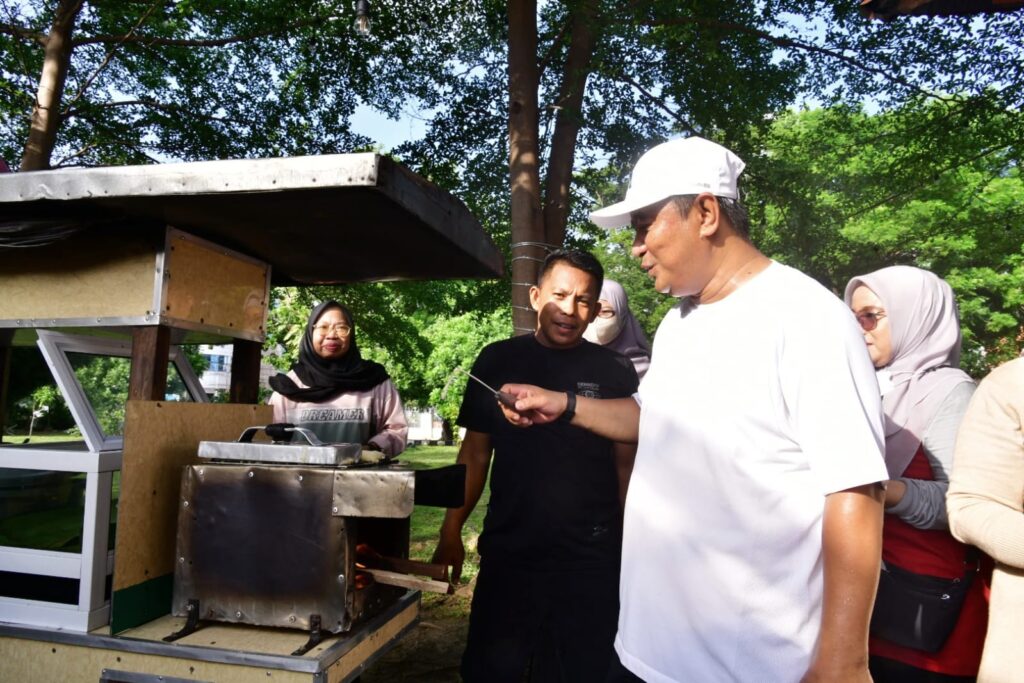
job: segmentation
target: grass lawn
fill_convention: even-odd
[[[412,515],[410,535],[410,558],[429,562],[436,547],[440,528],[445,512],[443,508],[416,506]],[[466,549],[466,555],[461,582],[466,583],[476,576],[479,564],[479,556],[477,552],[477,541],[482,530],[484,517],[489,496],[489,488],[485,488],[480,500],[463,528],[463,537]],[[399,456],[400,461],[415,469],[425,469],[443,467],[455,463],[458,450],[458,446],[416,446],[408,449]]]
[[[83,441],[84,437],[80,435],[73,435],[62,432],[46,433],[34,432],[30,438],[25,434],[3,434],[3,445],[21,445],[25,443],[35,444],[46,443]]]

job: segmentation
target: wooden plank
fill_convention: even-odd
[[[169,235],[166,273],[166,297],[162,304],[161,315],[176,321],[186,321],[208,328],[217,328],[233,336],[245,335],[262,339],[268,307],[267,299],[270,270],[267,264],[243,257],[224,248],[178,231],[171,231]]]
[[[405,630],[415,624],[419,616],[419,602],[417,601],[407,607],[386,624],[372,633],[348,653],[328,668],[326,673],[328,683],[341,683],[352,680],[351,676],[359,672],[377,654],[387,649],[387,645],[402,635]]]
[[[251,341],[236,339],[233,343],[233,350],[231,370],[231,380],[229,394],[229,400],[233,403],[257,403],[259,398],[259,387],[262,344]]]
[[[129,387],[129,400],[163,400],[166,392],[169,355],[170,329],[159,324],[159,326],[141,326],[132,328],[132,345]]]
[[[361,553],[357,558],[357,562],[369,568],[382,569],[395,572],[425,576],[440,581],[448,581],[448,565],[423,562],[414,560]]]
[[[48,245],[26,249],[0,249],[0,321],[35,320],[90,319],[96,325],[96,319],[127,318],[141,319],[154,313],[154,289],[156,282],[156,258],[164,230],[136,227],[124,230],[104,229],[86,231]]]
[[[3,435],[6,424],[6,407],[8,400],[8,392],[10,373],[10,360],[12,352],[13,330],[8,330],[0,329],[0,443],[3,443]]]
[[[177,678],[192,681],[205,681],[221,683],[249,683],[253,681],[272,681],[276,683],[315,683],[316,673],[293,671],[241,664],[205,661],[183,657],[151,654],[8,637],[0,637],[0,681],[59,681],[63,683],[97,683],[104,670],[111,670]]]
[[[197,631],[174,641],[176,645],[207,646],[229,651],[288,656],[307,642],[310,633],[297,629],[269,628],[238,624],[230,624],[208,621],[202,623],[202,627]],[[147,623],[120,633],[121,637],[159,642],[166,636],[181,629],[186,623],[185,617],[176,617],[168,614]],[[338,637],[330,636],[323,641],[323,650],[338,641]]]
[[[131,591],[120,592],[173,574],[177,519],[181,474],[183,467],[197,462],[198,443],[202,440],[234,441],[246,426],[269,423],[273,417],[271,407],[263,405],[177,403],[129,400],[127,404],[113,584],[112,623],[120,623],[119,614],[134,613],[133,621],[150,619],[170,611],[169,594],[165,604],[152,606],[158,614],[139,609]]]
[[[450,583],[426,578],[422,578],[388,570],[369,568],[361,570],[373,576],[377,582],[387,585],[444,594],[449,594],[455,592]]]

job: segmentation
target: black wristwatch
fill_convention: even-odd
[[[576,404],[576,394],[572,391],[566,391],[567,399],[567,403],[564,412],[559,416],[558,421],[568,423],[572,420],[575,414]]]

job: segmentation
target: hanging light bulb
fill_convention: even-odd
[[[371,32],[372,24],[370,17],[370,5],[369,0],[356,0],[356,18],[353,27],[356,33],[361,37],[365,37],[369,36]]]

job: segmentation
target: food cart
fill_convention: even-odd
[[[0,399],[6,387],[14,347],[37,345],[81,432],[81,441],[49,445],[0,443],[0,521],[22,513],[40,500],[71,500],[80,519],[70,544],[55,550],[25,542],[0,543],[0,679],[83,681],[349,681],[416,623],[420,594],[411,588],[345,630],[313,642],[304,630],[219,622],[188,632],[186,614],[172,610],[178,519],[188,495],[180,489],[183,471],[196,472],[200,442],[232,442],[250,426],[271,423],[270,408],[257,404],[259,365],[272,284],[305,285],[378,280],[497,277],[503,272],[503,255],[460,201],[387,158],[371,153],[278,159],[220,161],[149,166],[59,170],[0,175]],[[179,346],[194,343],[232,343],[230,403],[209,403]],[[126,379],[124,417],[113,424],[103,416],[81,375],[99,368]]]

